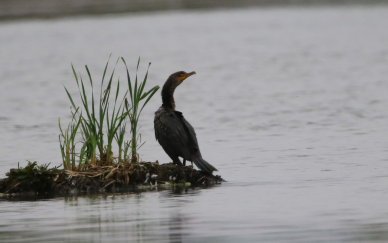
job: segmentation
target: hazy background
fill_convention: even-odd
[[[131,13],[119,6],[120,14],[81,15],[92,11],[52,12],[30,18],[3,17],[0,26],[0,177],[19,163],[24,166],[27,160],[60,165],[58,116],[66,127],[70,119],[70,103],[62,86],[67,87],[73,96],[77,96],[77,88],[71,69],[71,62],[83,78],[88,78],[83,65],[88,64],[95,82],[99,81],[108,58],[112,54],[109,74],[119,56],[125,57],[133,78],[137,59],[141,56],[139,78],[144,76],[148,62],[152,62],[147,86],[162,85],[171,73],[181,70],[198,72],[177,88],[175,96],[177,107],[196,130],[202,154],[228,182],[208,189],[164,190],[155,189],[150,192],[59,197],[36,200],[0,199],[0,242],[278,242],[388,242],[387,186],[388,88],[388,6],[384,4],[331,4],[306,4],[226,7],[218,2],[209,1],[213,9],[178,9],[180,1],[169,1],[177,6],[175,10]],[[144,109],[140,122],[143,141],[148,141],[139,152],[142,160],[164,163],[171,161],[154,138],[153,117],[161,102],[159,92]],[[124,64],[118,62],[115,80],[120,76],[122,87],[126,86]],[[15,1],[0,1],[1,5],[17,3],[30,13],[40,3],[32,1],[34,8]],[[61,9],[68,9],[77,2],[63,2]],[[51,1],[53,9],[57,2]],[[51,16],[60,18],[38,18]]]
[[[208,9],[246,7],[263,6],[261,7],[276,6],[292,6],[321,5],[378,4],[386,4],[388,0],[108,0],[110,1],[102,0],[68,0],[64,1],[60,0],[0,0],[0,19],[27,17],[55,17],[67,15],[101,14],[108,13],[136,12],[149,11],[195,9]]]

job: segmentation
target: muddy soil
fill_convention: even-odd
[[[25,168],[12,169],[6,174],[7,178],[0,180],[0,193],[9,194],[42,194],[46,193],[63,194],[82,192],[120,192],[130,190],[138,187],[171,186],[196,186],[218,184],[224,180],[220,177],[205,172],[196,170],[191,166],[178,166],[172,163],[160,165],[157,161],[155,162],[143,162],[135,164],[122,164],[106,166],[86,166],[79,171],[61,170],[56,167],[48,169],[48,165],[38,166],[36,162],[30,163]]]

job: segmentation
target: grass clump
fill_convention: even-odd
[[[148,75],[148,69],[151,64],[150,62],[145,76],[143,81],[138,85],[137,71],[140,63],[140,58],[139,58],[136,71],[136,75],[134,87],[132,89],[132,84],[129,73],[128,68],[123,57],[122,60],[126,66],[128,87],[129,87],[130,101],[130,105],[126,98],[126,109],[129,115],[131,130],[132,138],[130,142],[125,145],[131,148],[131,162],[134,163],[138,162],[138,156],[137,151],[145,142],[141,144],[141,135],[137,133],[138,121],[141,113],[145,106],[156,92],[159,88],[159,86],[155,86],[146,92],[144,90]],[[142,104],[141,106],[141,101],[146,99]],[[117,142],[122,141],[121,139]]]
[[[95,106],[94,83],[91,74],[87,65],[84,66],[87,72],[91,90],[91,102],[89,101],[84,82],[82,78],[78,76],[72,64],[73,73],[78,87],[79,93],[82,103],[82,109],[76,105],[69,91],[65,88],[67,94],[72,106],[71,108],[72,118],[67,130],[63,131],[59,120],[59,126],[61,133],[59,136],[60,146],[64,169],[71,170],[80,170],[84,166],[89,164],[94,165],[111,165],[114,163],[135,163],[139,161],[139,157],[137,151],[144,143],[141,144],[141,136],[138,132],[138,121],[142,110],[159,88],[159,86],[155,86],[145,93],[144,91],[148,75],[148,70],[142,82],[138,83],[137,72],[140,62],[140,58],[138,60],[134,85],[131,81],[127,65],[126,64],[124,58],[121,58],[126,67],[126,72],[128,88],[120,100],[120,80],[117,81],[117,87],[114,93],[114,100],[112,106],[110,98],[116,65],[120,59],[118,58],[115,66],[107,81],[105,79],[107,70],[109,63],[109,59],[105,67],[101,82],[97,108]],[[127,124],[129,120],[130,126],[131,139],[125,142],[125,135],[127,131]],[[77,134],[82,134],[81,147],[77,153],[77,144],[76,140]],[[117,143],[118,151],[118,157],[114,157],[112,149],[114,141]],[[130,103],[127,97],[128,92],[130,95]],[[141,100],[145,100],[141,107],[140,105]]]
[[[48,168],[50,164],[37,165],[37,162],[30,162],[29,160],[27,166],[23,167],[19,167],[19,165],[17,169],[12,169],[6,173],[7,178],[0,181],[0,192],[5,193],[31,192],[46,192],[51,191],[52,187],[52,182],[57,178],[60,171],[58,167]]]

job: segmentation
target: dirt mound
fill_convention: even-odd
[[[157,161],[155,162],[142,162],[134,164],[122,164],[107,166],[93,166],[89,165],[78,171],[60,170],[56,167],[48,169],[48,165],[44,165],[38,166],[36,162],[30,163],[24,168],[12,169],[6,174],[7,178],[0,180],[0,193],[11,194],[38,194],[47,193],[64,194],[78,192],[96,192],[111,191],[115,192],[122,191],[126,191],[137,187],[166,185],[171,186],[189,186],[209,185],[221,183],[223,180],[220,176],[216,176],[205,172],[196,170],[191,166],[178,166],[172,163],[160,165]]]

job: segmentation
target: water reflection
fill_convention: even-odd
[[[188,227],[189,223],[189,218],[186,217],[179,212],[176,212],[171,215],[169,221],[168,219],[169,233],[169,241],[175,243],[181,243],[183,242],[183,238],[188,238],[183,236],[188,236],[187,232],[185,235],[184,231],[185,227]]]
[[[190,235],[185,230],[189,222],[190,216],[184,212],[194,210],[190,205],[193,200],[192,196],[200,195],[200,190],[196,189],[180,187],[169,189],[156,189],[150,190],[146,193],[140,192],[136,193],[114,194],[64,197],[66,212],[72,214],[76,217],[72,220],[75,226],[83,228],[81,233],[76,229],[71,230],[71,234],[80,235],[77,237],[86,237],[93,232],[98,232],[100,239],[105,239],[111,237],[121,240],[130,239],[137,239],[136,242],[181,242]]]
[[[3,198],[2,206],[9,205],[7,214],[8,219],[0,218],[0,242],[18,242],[16,236],[24,239],[28,238],[30,242],[51,242],[61,240],[68,242],[104,242],[114,239],[118,241],[143,242],[182,242],[190,236],[188,229],[190,222],[191,212],[196,209],[192,207],[196,196],[201,195],[201,188],[176,187],[168,189],[156,188],[145,191],[116,194],[111,193],[99,194],[74,195],[70,196],[53,198],[49,196],[31,196]],[[24,210],[18,210],[21,205],[29,206]],[[48,231],[56,234],[44,234]],[[208,186],[207,190],[212,189]]]

